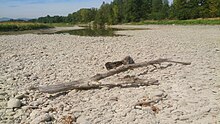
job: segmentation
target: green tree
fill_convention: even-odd
[[[124,14],[125,18],[125,22],[136,22],[142,20],[140,19],[144,17],[142,10],[143,10],[142,8],[144,7],[142,7],[144,4],[143,0],[127,0],[125,4],[125,14],[124,12],[125,16]]]
[[[163,1],[163,5],[161,13],[162,13],[162,19],[168,18],[169,16],[170,9],[169,2],[168,0],[163,0],[162,3]]]
[[[123,3],[126,3],[122,0],[114,0],[112,3],[112,8],[113,14],[114,24],[122,23],[124,20],[125,10],[124,12],[125,8],[124,10],[125,6],[124,7],[125,4]]]
[[[114,0],[109,4],[103,3],[99,9],[94,8],[88,9],[81,9],[76,12],[72,13],[65,17],[61,16],[48,16],[50,15],[33,20],[34,22],[51,23],[58,23],[62,22],[75,23],[73,24],[80,23],[88,23],[92,21],[100,25],[109,24],[114,24],[130,22],[136,22],[148,19],[153,19],[157,20],[169,18],[170,19],[181,19],[179,20],[188,19],[200,18],[215,17],[220,17],[220,0],[173,0],[173,4],[170,6],[167,0]]]
[[[113,16],[112,12],[113,14],[112,8],[110,4],[105,4],[105,3],[104,1],[97,13],[95,19],[95,23],[102,27],[106,24],[104,23],[111,24],[113,23]]]
[[[185,19],[189,19],[190,11],[187,7],[187,4],[188,0],[174,0],[173,2],[175,14],[175,17],[178,19],[182,19],[180,20]]]
[[[163,1],[161,0],[152,0],[152,9],[150,18],[152,19],[159,20],[164,18],[165,14],[165,12],[163,12],[165,8],[165,6],[163,6]]]
[[[152,0],[143,0],[143,5],[141,6],[142,18],[145,19],[149,19],[152,9]]]
[[[199,0],[198,5],[199,17],[203,18],[208,17],[209,17],[209,8],[208,1],[206,0]]]
[[[152,0],[152,12],[160,12],[161,8],[162,8],[163,4],[162,0]]]
[[[208,0],[209,12],[210,17],[217,17],[219,14],[219,10],[220,4],[219,6],[220,2],[219,0]]]

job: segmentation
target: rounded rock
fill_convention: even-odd
[[[3,91],[0,91],[0,95],[6,95],[7,93]]]
[[[21,101],[17,99],[13,98],[9,100],[7,104],[7,107],[10,108],[20,108],[21,106]]]
[[[76,122],[82,124],[90,124],[90,123],[86,118],[85,116],[81,116],[77,118]]]
[[[6,96],[0,95],[0,100],[5,100],[6,98]]]
[[[150,94],[154,97],[157,96],[155,97],[160,97],[164,95],[163,91],[157,90],[159,91],[154,91],[154,92]]]
[[[23,94],[18,94],[20,95],[16,95],[15,98],[17,99],[21,99],[25,97],[25,95]]]
[[[46,114],[43,114],[37,117],[31,121],[31,124],[38,124],[42,122],[46,122],[51,121],[52,117],[52,115],[51,117],[48,113],[44,113]]]

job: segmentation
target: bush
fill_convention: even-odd
[[[2,22],[4,23],[0,23],[0,31],[19,31],[28,30],[32,30],[43,29],[52,28],[52,26],[44,24],[36,23],[32,23],[16,22]]]

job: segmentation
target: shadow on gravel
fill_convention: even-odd
[[[126,35],[118,34],[117,31],[121,31],[136,30],[152,30],[148,28],[131,28],[123,29],[115,28],[99,29],[84,28],[82,29],[77,29],[69,30],[65,30],[65,29],[60,31],[48,30],[44,29],[46,30],[34,30],[18,31],[14,31],[0,32],[0,35],[13,35],[30,34],[61,34],[77,35],[80,36],[90,36],[95,37],[102,36],[106,37],[105,36],[115,37],[120,36],[129,36],[131,35]]]

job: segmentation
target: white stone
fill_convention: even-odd
[[[163,96],[164,93],[162,91],[158,90],[159,91],[153,91],[155,92],[151,93],[151,96],[154,97],[154,96],[159,97]]]
[[[5,100],[6,98],[6,96],[0,95],[0,100]]]
[[[17,99],[13,98],[9,100],[7,104],[7,107],[10,108],[17,108],[21,107],[21,101]]]
[[[51,120],[53,118],[47,113],[42,115],[41,115],[32,120],[30,124],[38,124],[42,122],[47,122]]]
[[[18,94],[20,95],[16,95],[15,98],[17,99],[21,99],[25,97],[25,95],[23,94]]]
[[[136,118],[134,117],[136,117],[135,114],[131,113],[132,114],[128,114],[126,117],[126,121],[131,123],[131,122],[135,121]]]
[[[79,119],[78,117],[76,122],[80,124],[91,124],[86,118],[85,116],[80,116]]]
[[[6,95],[7,93],[3,91],[0,91],[0,95]]]
[[[36,109],[37,110],[33,110],[30,114],[30,118],[33,119],[40,115],[41,114],[40,110]]]

